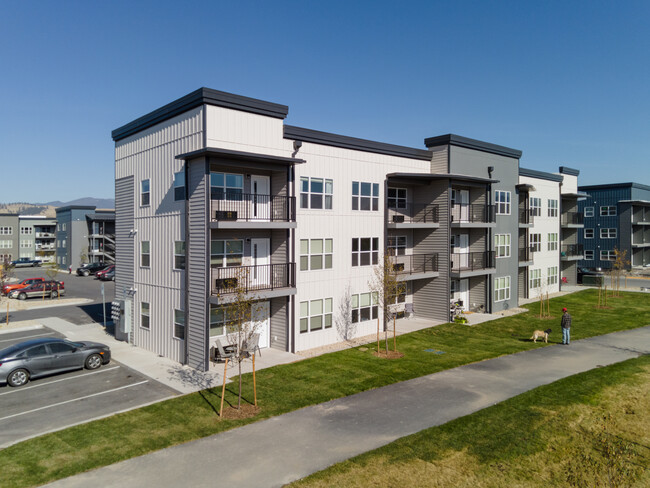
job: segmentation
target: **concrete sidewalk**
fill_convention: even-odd
[[[159,488],[232,486],[243,487],[275,487],[299,479],[333,464],[384,445],[402,437],[474,412],[539,386],[591,369],[612,364],[650,353],[650,326],[573,342],[570,346],[554,345],[464,366],[309,407],[233,430],[129,460],[47,485],[62,488],[85,487],[95,485],[129,487],[155,486]]]

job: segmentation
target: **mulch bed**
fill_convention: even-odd
[[[260,406],[256,406],[248,404],[242,404],[240,410],[235,407],[224,407],[222,419],[227,420],[234,420],[250,418],[255,416],[259,414],[261,410]]]
[[[390,351],[386,352],[385,350],[378,351],[380,352],[374,351],[373,354],[374,356],[385,359],[398,359],[404,357],[404,354],[398,351]]]

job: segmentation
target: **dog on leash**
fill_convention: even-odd
[[[531,340],[536,343],[537,338],[541,339],[543,338],[546,344],[548,341],[548,336],[552,331],[550,328],[543,331],[539,330],[535,330],[532,337],[531,336]]]

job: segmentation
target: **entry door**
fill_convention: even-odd
[[[251,207],[251,214],[254,220],[270,220],[270,180],[269,176],[252,175],[251,180]]]
[[[270,262],[270,239],[266,238],[260,239],[251,239],[251,258],[252,266],[250,279],[252,287],[261,287],[265,285],[270,285],[272,277]]]
[[[469,243],[468,234],[458,234],[454,236],[453,243],[452,267],[455,269],[461,269],[469,267]]]
[[[270,302],[266,301],[267,302],[255,303],[253,311],[253,323],[255,324],[256,332],[260,334],[259,345],[260,348],[266,348],[270,346]]]
[[[463,303],[462,307],[464,311],[469,311],[469,294],[468,279],[462,279],[457,281],[456,287],[457,287],[453,294],[453,298],[454,302],[459,300]]]

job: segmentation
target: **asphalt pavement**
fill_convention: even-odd
[[[399,438],[477,411],[532,389],[593,368],[605,366],[650,353],[650,326],[576,341],[567,346],[558,345],[531,350],[464,366],[320,404],[185,444],[179,445],[55,482],[47,486],[62,488],[86,487],[96,485],[142,488],[154,485],[158,488],[231,486],[244,487],[278,487],[364,452],[380,447]]]

